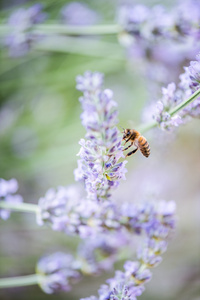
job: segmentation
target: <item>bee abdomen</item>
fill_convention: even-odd
[[[138,145],[141,152],[145,157],[148,157],[150,154],[150,147],[146,139],[147,138],[145,138],[142,136],[140,136],[138,140]]]

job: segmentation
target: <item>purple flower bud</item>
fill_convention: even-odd
[[[96,23],[99,19],[99,17],[96,12],[89,8],[86,4],[79,2],[71,2],[63,7],[61,13],[63,22],[68,25],[82,26],[87,25],[92,25]]]
[[[195,82],[196,80],[199,86],[200,84],[200,61],[191,61],[190,64],[189,69],[188,67],[189,71],[191,80]]]
[[[61,291],[67,291],[71,290],[71,283],[77,282],[80,277],[80,273],[76,269],[76,263],[72,255],[61,252],[58,252],[51,255],[41,258],[38,263],[36,268],[37,272],[40,276],[40,286],[45,292],[49,294]]]
[[[35,24],[41,23],[45,20],[46,16],[47,15],[42,12],[42,5],[38,4],[33,5],[33,6],[26,9],[25,8],[21,8],[17,10],[9,17],[8,24],[11,30],[11,33],[7,36],[5,40],[5,44],[9,47],[9,51],[11,56],[21,56],[25,54],[29,51],[32,44],[39,36],[37,36],[30,32],[31,27]]]
[[[23,199],[21,195],[14,195],[18,189],[18,183],[16,179],[14,179],[14,178],[7,181],[3,179],[0,178],[0,203],[1,201],[13,204],[23,203]],[[10,211],[6,209],[0,209],[0,218],[4,219],[2,220],[6,220],[8,219],[10,215]]]
[[[83,76],[79,75],[76,79],[77,83],[76,88],[86,94],[90,92],[92,93],[100,91],[101,88],[103,83],[103,74],[96,72],[97,73],[92,73],[88,71],[86,72],[85,72]],[[85,99],[81,98],[81,102],[82,102],[86,101],[91,102],[89,99]]]

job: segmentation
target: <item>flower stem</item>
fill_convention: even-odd
[[[18,204],[6,202],[0,201],[0,208],[12,210],[15,210],[23,212],[37,213],[39,209],[38,207],[39,206],[35,204],[23,203],[18,203]]]
[[[61,34],[74,35],[103,35],[118,34],[121,30],[120,26],[117,24],[105,24],[101,25],[83,26],[74,26],[59,24],[43,24],[39,25],[34,25],[33,30],[35,33],[39,33],[46,34],[44,33],[51,34]]]
[[[189,97],[189,98],[182,102],[180,104],[176,106],[169,112],[170,116],[172,116],[178,112],[182,109],[184,108],[198,97],[200,96],[200,89],[199,89],[194,93]],[[159,124],[155,121],[153,121],[138,127],[139,128],[139,132],[143,133],[157,126]]]
[[[175,107],[169,112],[171,116],[178,112],[179,111],[190,103],[194,100],[199,96],[200,96],[200,89],[199,89],[194,93],[187,99],[186,100]]]
[[[125,61],[123,50],[117,43],[113,43],[105,41],[98,40],[94,40],[90,38],[79,37],[79,38],[67,36],[55,36],[57,37],[46,36],[43,40],[34,45],[34,50],[44,51],[57,52],[66,53],[70,53],[88,56],[93,57],[101,57],[113,60],[121,61]]]
[[[22,276],[6,278],[0,278],[0,288],[14,287],[21,286],[25,286],[39,284],[41,276],[37,274],[32,274],[30,275]]]

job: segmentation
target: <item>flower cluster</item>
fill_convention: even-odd
[[[173,128],[173,127],[177,127],[183,123],[183,122],[179,114],[172,116],[170,114],[170,110],[178,104],[180,100],[176,93],[176,87],[175,83],[172,83],[167,86],[167,88],[162,88],[162,98],[156,104],[156,109],[155,113],[153,117],[158,123],[161,129],[165,130],[169,130]]]
[[[77,89],[83,92],[83,96],[79,99],[82,105],[83,112],[81,116],[83,126],[86,128],[87,132],[85,138],[80,140],[81,148],[79,154],[78,167],[75,171],[75,180],[84,180],[86,189],[89,199],[95,200],[106,199],[110,196],[110,190],[118,186],[120,179],[125,179],[125,167],[126,161],[118,162],[121,157],[124,157],[121,144],[122,139],[116,126],[118,122],[117,115],[117,105],[113,98],[113,92],[109,89],[102,90],[103,80],[103,74],[87,72],[82,76],[77,76]]]
[[[77,270],[76,262],[72,255],[61,252],[57,252],[53,254],[42,258],[38,262],[36,269],[37,274],[40,276],[39,284],[44,291],[49,294],[53,293],[57,291],[69,291],[71,288],[71,284],[77,282],[80,278],[80,274]]]
[[[133,61],[134,65],[137,63],[138,67],[142,66],[141,70],[144,72],[146,77],[147,77],[150,91],[150,96],[154,95],[157,96],[160,89],[160,85],[167,84],[172,80],[176,80],[185,61],[191,60],[200,49],[199,37],[200,31],[199,23],[200,21],[200,2],[195,0],[186,0],[184,1],[180,1],[179,5],[175,6],[168,12],[161,4],[149,7],[142,4],[135,5],[130,3],[122,5],[119,9],[118,16],[118,22],[123,29],[119,35],[119,40],[127,49],[128,55],[130,62]],[[138,59],[140,59],[140,63],[138,64]]]
[[[21,8],[11,14],[8,21],[8,25],[10,29],[10,34],[6,37],[5,44],[9,47],[9,51],[11,56],[21,56],[27,53],[30,49],[33,41],[34,41],[36,37],[30,30],[34,24],[42,23],[45,19],[46,18],[46,14],[42,12],[42,5],[38,4],[36,4],[26,9],[25,8]]]
[[[191,61],[189,67],[185,67],[185,72],[180,75],[180,83],[177,89],[175,83],[172,83],[167,86],[167,88],[162,88],[162,98],[157,102],[156,107],[156,111],[152,117],[157,121],[161,129],[169,130],[173,128],[174,126],[178,126],[188,121],[189,117],[200,117],[200,98],[198,98],[192,102],[185,108],[181,110],[178,114],[172,115],[173,109],[177,104],[182,103],[196,91],[200,88],[200,55],[197,55],[197,61]]]
[[[37,217],[37,221],[39,225],[43,225],[45,223],[51,226],[53,230],[66,232],[64,233],[69,234],[78,234],[80,237],[85,238],[89,236],[95,236],[99,233],[106,231],[108,229],[112,230],[120,227],[120,224],[118,220],[119,213],[115,205],[110,202],[106,201],[100,204],[98,202],[82,198],[79,196],[75,187],[71,187],[65,188],[60,186],[57,190],[51,189],[46,193],[45,197],[39,199],[39,212]]]
[[[23,200],[22,196],[17,194],[15,195],[14,195],[18,189],[18,184],[16,179],[14,179],[14,178],[7,181],[3,179],[0,178],[0,202],[6,202],[12,204],[17,204],[23,202]],[[8,219],[10,215],[10,211],[2,208],[1,210],[0,208],[0,218],[6,220]]]
[[[137,261],[126,261],[124,265],[124,271],[116,271],[115,276],[107,280],[107,284],[102,285],[98,292],[99,293],[99,297],[92,296],[88,298],[83,298],[80,300],[103,300],[107,299],[111,300],[119,300],[123,299],[128,300],[132,300],[137,299],[137,296],[140,296],[144,290],[144,284],[150,280],[152,275],[149,269],[156,266],[160,263],[162,259],[160,256],[166,249],[167,243],[165,240],[169,234],[171,229],[175,227],[174,218],[175,206],[174,202],[170,202],[167,204],[164,202],[160,202],[157,209],[157,213],[160,218],[156,219],[152,218],[152,214],[147,214],[147,212],[151,211],[151,207],[145,206],[143,210],[140,214],[139,218],[145,220],[145,218],[149,219],[148,223],[143,226],[146,228],[147,238],[144,245],[138,250],[137,257]]]
[[[157,5],[150,8],[144,5],[140,4],[137,5],[127,4],[121,6],[118,13],[118,20],[125,32],[126,32],[132,36],[136,39],[149,41],[153,41],[159,38],[177,39],[182,40],[184,36],[194,36],[197,40],[200,32],[199,26],[200,16],[200,5],[198,1],[194,0],[190,0],[182,2],[171,12],[167,12],[162,5]],[[191,13],[194,14],[194,18],[191,18]]]
[[[99,298],[93,299],[122,299],[118,298],[121,294],[128,297],[124,299],[134,299],[142,293],[144,289],[144,283],[151,279],[151,275],[149,269],[158,265],[162,260],[160,256],[167,248],[167,244],[166,239],[175,225],[174,212],[175,214],[175,203],[172,201],[167,203],[163,201],[155,205],[146,203],[136,206],[132,204],[124,204],[120,211],[124,212],[121,218],[121,226],[128,229],[130,232],[134,232],[138,234],[144,233],[145,239],[144,244],[138,249],[137,256],[137,260],[132,262],[128,261],[124,264],[125,272],[117,271],[114,278],[107,280],[107,285],[103,285],[99,291]],[[37,266],[37,274],[40,275],[40,287],[47,293],[52,293],[62,290],[69,291],[72,284],[77,282],[85,274],[89,276],[99,274],[103,271],[111,270],[117,259],[120,249],[129,244],[131,236],[123,230],[97,235],[90,239],[84,240],[79,246],[75,257],[69,254],[59,252],[52,255],[43,257],[39,262]]]
[[[114,234],[104,235],[99,235],[97,238],[84,240],[78,247],[75,256],[68,253],[59,252],[49,255],[42,257],[39,261],[36,267],[36,271],[39,277],[39,283],[43,291],[47,293],[53,293],[61,291],[68,291],[71,289],[71,285],[76,283],[82,279],[83,275],[91,276],[95,275],[100,274],[104,271],[110,271],[117,259],[117,255],[122,247],[127,244],[128,239],[115,233]]]
[[[109,233],[99,235],[91,239],[85,239],[79,246],[77,255],[80,263],[81,269],[83,273],[88,275],[95,274],[99,274],[103,271],[110,271],[113,267],[114,263],[117,261],[119,252],[124,247],[129,244],[131,237],[124,232],[107,232]]]
[[[91,25],[95,24],[98,20],[98,16],[96,12],[89,8],[86,4],[78,2],[73,2],[69,3],[62,8],[61,12],[63,23],[69,25],[79,25],[77,26]]]
[[[173,203],[165,204],[161,203],[164,207],[161,213],[158,205],[158,211],[154,204],[145,203],[141,204],[126,203],[121,206],[117,206],[117,205],[108,201],[101,202],[99,203],[88,199],[80,198],[75,187],[59,187],[57,191],[53,189],[49,190],[44,197],[39,199],[39,212],[37,217],[37,221],[39,225],[47,224],[51,226],[53,230],[62,231],[68,234],[78,234],[82,239],[91,236],[96,237],[98,234],[115,230],[119,233],[125,229],[131,232],[135,232],[139,234],[144,230],[148,236],[157,236],[157,230],[160,235],[163,231],[164,235],[169,226],[174,227],[173,223],[166,223],[165,218],[166,210],[168,212],[170,205],[172,206],[172,211],[174,210]],[[173,221],[173,214],[169,214],[172,219]]]

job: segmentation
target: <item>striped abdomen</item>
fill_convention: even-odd
[[[138,146],[142,154],[146,157],[148,157],[150,154],[150,147],[146,139],[147,138],[145,138],[142,136],[141,135],[138,139]]]

